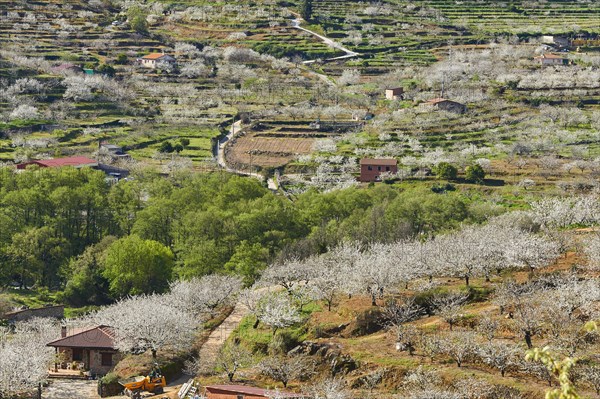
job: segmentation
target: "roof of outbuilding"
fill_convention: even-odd
[[[69,336],[48,343],[47,346],[56,347],[94,348],[99,349],[115,349],[114,336],[114,330],[110,327],[101,325],[81,331]]]
[[[7,318],[7,319],[22,313],[28,313],[26,312],[33,313],[42,312],[47,310],[50,309],[59,308],[63,308],[64,310],[64,305],[53,305],[51,306],[46,306],[39,308],[32,308],[22,309],[6,313],[2,316],[0,318]]]
[[[428,104],[436,104],[447,101],[450,101],[444,98],[435,98],[427,101]]]
[[[565,57],[558,55],[549,53],[547,54],[542,54],[541,56],[533,57],[536,59],[565,59]]]
[[[44,160],[37,160],[32,162],[43,166],[50,167],[73,166],[89,165],[97,164],[97,161],[83,156],[77,156],[73,157],[59,158]]]
[[[362,165],[366,165],[387,166],[397,165],[398,161],[395,159],[373,159],[365,158],[360,160],[360,164]]]
[[[261,388],[239,385],[213,385],[209,386],[205,386],[206,390],[216,390],[249,395],[260,396],[268,397],[269,390]],[[287,392],[281,392],[281,391],[277,393],[281,397],[295,398],[299,398],[304,397],[304,395],[295,393]]]

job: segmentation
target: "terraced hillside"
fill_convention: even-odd
[[[321,139],[336,137],[349,131],[360,129],[360,123],[353,121],[322,122],[274,120],[264,120],[247,129],[243,134],[238,136],[230,143],[226,152],[227,162],[239,169],[257,170],[282,167],[300,156],[311,154],[315,149],[315,143]]]
[[[122,145],[134,158],[154,162],[164,157],[158,151],[165,144],[175,145],[181,140],[190,142],[179,155],[200,162],[212,159],[212,139],[219,134],[220,127],[238,112],[269,108],[275,103],[304,101],[309,94],[313,78],[286,74],[294,66],[249,50],[244,52],[239,47],[263,44],[264,35],[281,36],[281,41],[298,49],[301,41],[322,47],[323,54],[337,54],[317,41],[277,27],[277,23],[270,24],[269,10],[256,6],[248,15],[248,21],[238,25],[224,18],[242,14],[243,9],[224,5],[208,5],[206,10],[197,7],[189,9],[155,3],[133,10],[96,2],[41,2],[34,5],[3,1],[0,16],[0,74],[3,90],[0,100],[0,160],[7,162],[33,157],[77,153],[93,154],[100,139]],[[171,52],[179,59],[176,70],[148,70],[140,67],[136,60],[145,54],[162,51]],[[218,6],[225,17],[205,25],[197,15]],[[147,24],[143,30],[126,22],[136,12],[142,13]],[[252,26],[257,39],[241,40]],[[179,42],[182,31],[194,37],[193,41]]]
[[[451,43],[456,45],[487,43],[513,35],[523,38],[534,37],[544,34],[558,34],[572,36],[594,36],[600,33],[600,6],[597,2],[579,1],[548,1],[544,2],[518,1],[507,3],[491,1],[451,1],[447,0],[425,1],[403,1],[389,0],[373,4],[357,1],[326,0],[314,2],[313,23],[329,35],[345,43],[353,49],[365,55],[362,61],[348,64],[360,67],[364,73],[376,75],[385,70],[411,65],[427,65],[436,61],[435,49]],[[329,72],[340,72],[336,66],[329,66]]]

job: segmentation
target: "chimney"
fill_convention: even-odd
[[[67,327],[65,326],[61,326],[61,338],[65,338],[67,335]]]

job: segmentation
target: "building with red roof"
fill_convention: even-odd
[[[27,166],[33,165],[37,165],[40,167],[48,167],[52,168],[59,167],[71,166],[76,168],[87,167],[98,167],[98,161],[82,156],[75,156],[73,157],[59,158],[43,160],[35,160],[19,164],[16,165],[17,169],[26,169]]]
[[[547,53],[548,54],[543,54],[539,56],[534,57],[534,61],[535,60],[542,66],[563,65],[567,65],[568,63],[568,58],[558,55]]]
[[[177,61],[175,58],[167,54],[161,53],[151,53],[146,55],[139,59],[140,62],[143,67],[154,69],[162,62],[173,64]]]
[[[360,160],[360,176],[359,180],[362,182],[370,182],[381,181],[381,174],[387,172],[393,174],[398,173],[398,163],[396,159],[371,159],[365,158]]]
[[[95,374],[107,374],[117,362],[119,357],[115,344],[115,338],[113,329],[108,326],[101,325],[96,327],[77,330],[68,335],[66,327],[62,327],[61,334],[61,338],[48,343],[47,346],[55,348],[56,352],[62,354],[63,360],[59,367],[73,369],[77,367]],[[56,364],[54,368],[58,368],[59,364]]]
[[[239,385],[213,385],[205,387],[205,397],[208,399],[253,399],[272,398],[274,390],[268,390],[261,388]],[[289,392],[277,391],[277,396],[284,398],[294,398],[298,399],[307,397],[305,395]]]

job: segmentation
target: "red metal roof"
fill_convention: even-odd
[[[268,390],[261,388],[239,385],[212,385],[204,387],[208,391],[223,391],[238,394],[244,394],[258,396],[268,397],[268,393],[274,390]],[[287,392],[283,392],[279,391],[277,395],[290,398],[300,398],[305,397],[304,395],[295,393]]]
[[[100,326],[91,328],[63,338],[48,343],[47,346],[54,347],[69,347],[84,348],[107,349],[115,349],[114,338],[114,333],[112,328],[107,326]]]
[[[371,159],[365,158],[360,160],[360,164],[363,165],[388,166],[397,165],[398,161],[395,159]]]
[[[73,157],[59,158],[44,160],[36,160],[17,165],[17,168],[21,169],[22,167],[27,165],[36,164],[42,167],[53,167],[74,166],[74,167],[91,165],[89,166],[97,165],[97,161],[86,157],[80,156]]]

